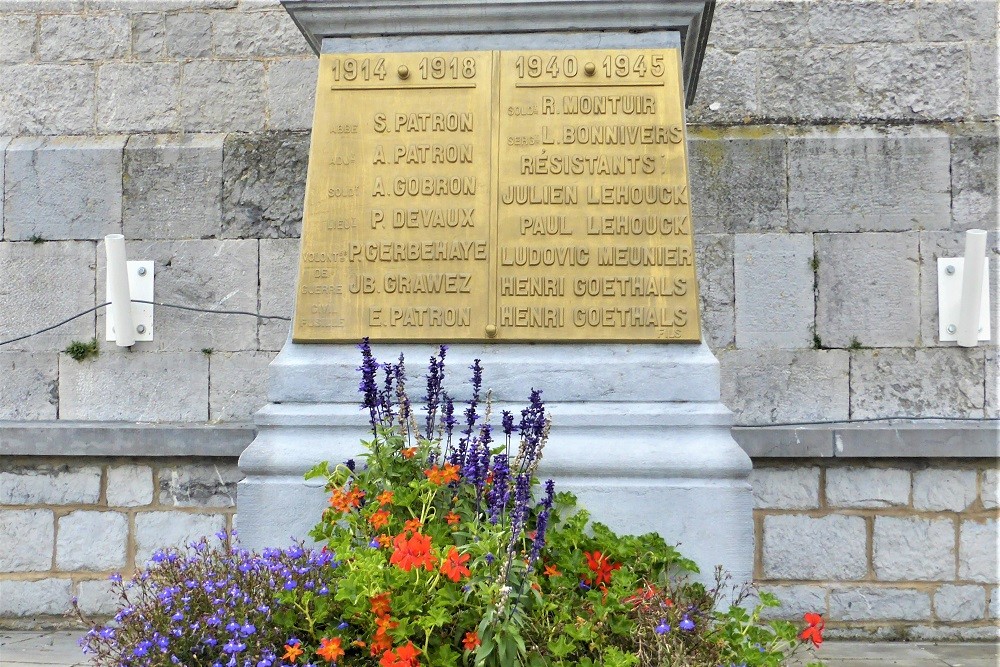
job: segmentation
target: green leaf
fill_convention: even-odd
[[[571,654],[576,649],[576,643],[572,641],[565,635],[561,635],[554,640],[550,640],[547,645],[548,650],[555,656],[558,658],[564,658]]]

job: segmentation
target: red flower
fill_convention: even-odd
[[[803,641],[812,641],[813,645],[818,648],[822,643],[823,639],[822,634],[825,624],[821,615],[813,613],[805,613],[804,619],[808,625],[798,637]]]
[[[453,512],[449,512],[445,517],[446,522],[450,525],[454,525],[459,523],[461,519],[457,513]]]
[[[382,667],[416,667],[420,664],[417,659],[420,650],[413,646],[412,642],[408,642],[407,644],[393,651],[387,651],[383,654],[379,664]]]
[[[452,546],[441,566],[442,573],[453,582],[458,582],[463,575],[467,576],[470,575],[470,570],[464,565],[471,557],[467,554],[459,554],[455,547]]]
[[[428,571],[432,571],[436,563],[435,559],[431,552],[431,541],[429,537],[417,532],[407,539],[405,531],[396,536],[393,541],[394,550],[389,563],[396,565],[405,571],[409,571],[416,567],[423,567]]]
[[[471,651],[481,645],[481,641],[476,631],[471,631],[466,633],[463,639],[463,645],[466,650]]]
[[[596,550],[593,552],[584,552],[588,567],[595,575],[594,580],[588,579],[585,580],[588,585],[595,586],[603,586],[611,581],[612,572],[621,568],[621,564],[611,564],[601,552]]]
[[[652,600],[658,595],[658,589],[652,585],[646,585],[637,589],[635,595],[625,598],[624,602],[632,605],[637,608],[643,604]],[[663,598],[667,607],[674,605],[668,598]]]
[[[317,655],[326,660],[334,663],[345,654],[341,646],[341,638],[337,637],[329,640],[325,638],[321,638],[321,646],[317,651]]]

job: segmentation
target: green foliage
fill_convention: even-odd
[[[99,356],[99,345],[96,337],[88,341],[72,341],[63,351],[76,361],[80,362],[86,359]]]
[[[854,350],[858,350],[863,349],[863,345],[859,339],[856,336],[851,339],[848,349]]]
[[[794,624],[761,621],[760,611],[778,603],[773,596],[761,592],[757,607],[746,608],[751,590],[729,591],[720,572],[712,589],[686,578],[698,568],[658,535],[620,536],[579,508],[572,493],[556,493],[542,555],[533,568],[526,565],[532,534],[512,535],[510,523],[491,524],[476,500],[475,486],[462,479],[444,485],[430,481],[426,460],[442,460],[441,444],[382,426],[377,437],[364,443],[366,466],[321,463],[306,474],[306,479],[326,479],[332,505],[310,536],[336,553],[341,561],[332,607],[306,607],[284,618],[286,631],[314,647],[325,637],[341,636],[349,664],[376,664],[371,650],[412,645],[420,652],[420,665],[495,667],[714,667],[718,665],[777,666],[799,645]],[[392,559],[402,542],[418,534],[429,538],[433,566],[404,570]],[[468,572],[452,582],[441,570],[444,555],[452,548],[467,557]],[[480,644],[473,652],[464,648],[462,640],[474,632]],[[388,613],[376,614],[379,596],[389,596]],[[505,562],[501,554],[513,543],[518,557]],[[539,507],[534,507],[528,525],[537,524]],[[349,630],[337,631],[337,624],[347,621]],[[388,629],[379,645],[379,625]]]
[[[201,351],[204,355],[208,356],[210,356],[214,353],[214,348],[208,347],[204,348],[203,347]]]
[[[28,238],[31,243],[36,245],[44,243],[45,239],[39,235],[35,234]]]

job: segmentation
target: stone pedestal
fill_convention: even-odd
[[[452,345],[447,356],[447,390],[461,400],[468,384],[468,366],[478,357],[484,365],[484,387],[492,389],[497,409],[521,409],[532,387],[540,388],[554,424],[539,474],[556,479],[557,489],[575,492],[594,517],[625,533],[659,532],[670,543],[680,543],[682,553],[698,562],[709,578],[714,565],[722,564],[738,582],[752,577],[753,530],[749,477],[752,463],[730,435],[731,413],[720,403],[719,364],[706,345],[522,345]],[[358,455],[367,426],[367,411],[361,411],[358,391],[360,354],[353,346],[288,344],[270,366],[270,404],[257,414],[258,436],[240,458],[240,467],[247,476],[238,489],[239,530],[243,544],[255,548],[287,544],[291,537],[304,537],[325,507],[326,493],[303,482],[302,473],[320,460],[339,462]],[[388,361],[403,353],[413,375],[436,349],[432,345],[373,345],[377,358]],[[422,392],[423,378],[410,378],[415,397]]]
[[[556,479],[557,489],[574,491],[595,518],[625,533],[657,532],[700,565],[709,580],[715,565],[722,565],[740,582],[752,577],[753,529],[749,475],[752,463],[730,435],[731,414],[720,402],[719,364],[705,344],[493,344],[452,345],[447,357],[448,391],[461,400],[473,359],[480,358],[485,368],[484,387],[492,389],[496,409],[521,409],[532,387],[540,389],[554,423],[539,474]],[[624,1],[588,0],[407,0],[386,4],[321,0],[283,0],[286,7],[314,49],[326,53],[500,49],[679,48],[682,54],[687,101],[692,100],[713,3],[694,0]],[[243,543],[250,547],[279,546],[306,535],[325,506],[325,492],[302,482],[303,472],[323,459],[335,462],[356,456],[368,424],[358,394],[360,353],[352,345],[302,345],[288,342],[270,367],[269,405],[257,414],[258,435],[239,461],[245,475],[238,492],[239,529]],[[430,345],[375,344],[376,357],[389,362],[403,352],[411,370],[417,370],[437,348]],[[410,387],[421,387],[423,379],[413,379]]]

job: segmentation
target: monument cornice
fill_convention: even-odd
[[[353,0],[281,0],[284,6],[314,51],[319,55],[324,39],[331,38],[411,35],[426,36],[460,34],[617,31],[639,32],[652,31],[676,31],[681,35],[686,103],[690,105],[693,99],[716,0],[397,0],[381,2]]]

